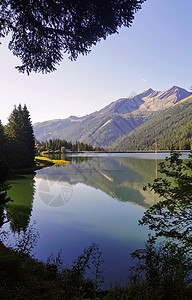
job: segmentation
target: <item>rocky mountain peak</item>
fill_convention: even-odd
[[[110,103],[99,111],[89,114],[79,118],[72,115],[68,118],[61,120],[54,120],[36,124],[34,126],[35,137],[40,141],[50,139],[59,138],[74,142],[77,140],[97,146],[105,146],[116,140],[118,138],[128,133],[165,109],[173,106],[177,103],[190,95],[188,91],[176,86],[174,86],[164,91],[155,91],[151,88],[148,89],[132,97],[122,98]]]
[[[138,96],[143,97],[141,98],[146,97],[153,93],[155,91],[151,88],[148,89],[138,94]]]

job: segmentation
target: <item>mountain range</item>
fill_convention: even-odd
[[[100,110],[82,117],[71,116],[65,119],[58,119],[37,123],[33,125],[35,137],[40,141],[52,139],[56,138],[65,139],[68,141],[75,142],[76,140],[96,146],[107,146],[114,142],[118,139],[134,131],[135,129],[156,116],[163,111],[175,106],[179,102],[190,95],[190,94],[187,90],[174,86],[164,91],[155,91],[151,88],[141,93],[128,98],[121,98],[111,103]]]
[[[190,150],[192,147],[192,95],[179,102],[174,106],[161,112],[156,116],[147,121],[143,124],[128,134],[118,139],[109,146],[109,149],[115,151],[122,150],[120,151],[139,150],[155,150],[157,144],[157,150],[169,150],[173,149],[180,150]]]

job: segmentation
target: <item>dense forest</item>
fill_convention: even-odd
[[[120,138],[110,145],[110,150],[125,150],[155,150],[155,141],[157,141],[157,150],[191,150],[192,148],[192,96],[184,101],[180,103],[171,108],[167,109],[135,129],[127,135],[121,138]]]
[[[105,150],[101,147],[93,147],[92,145],[84,143],[77,141],[75,143],[69,142],[64,139],[51,139],[44,141],[40,142],[36,140],[36,146],[38,150],[38,152],[49,151],[58,151],[62,153],[63,153],[67,151],[78,151],[76,152],[83,151],[103,151]]]
[[[35,140],[33,132],[33,128],[31,122],[29,112],[25,104],[23,107],[19,103],[19,106],[14,108],[8,119],[8,124],[4,127],[0,121],[0,181],[5,180],[11,170],[33,167],[35,163],[34,164],[35,150]]]

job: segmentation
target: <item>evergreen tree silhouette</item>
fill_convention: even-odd
[[[34,165],[35,147],[35,140],[29,112],[25,104],[23,108],[20,103],[18,107],[15,106],[11,114],[8,119],[8,123],[5,127],[5,131],[7,138],[8,143],[7,152],[8,158],[11,168],[25,168],[30,167]]]

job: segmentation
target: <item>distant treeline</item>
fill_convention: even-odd
[[[19,103],[19,106],[14,108],[8,119],[8,124],[5,126],[3,126],[0,120],[0,181],[6,179],[10,172],[14,169],[28,168],[34,166],[35,148],[35,141],[32,124],[31,125],[30,114],[25,104],[23,108]]]
[[[48,140],[40,142],[36,140],[36,146],[38,150],[38,152],[49,151],[58,151],[62,153],[64,153],[68,151],[78,151],[76,152],[83,151],[104,151],[104,148],[100,147],[93,147],[92,145],[84,143],[77,141],[75,143],[69,142],[64,139],[51,139],[49,140]]]

